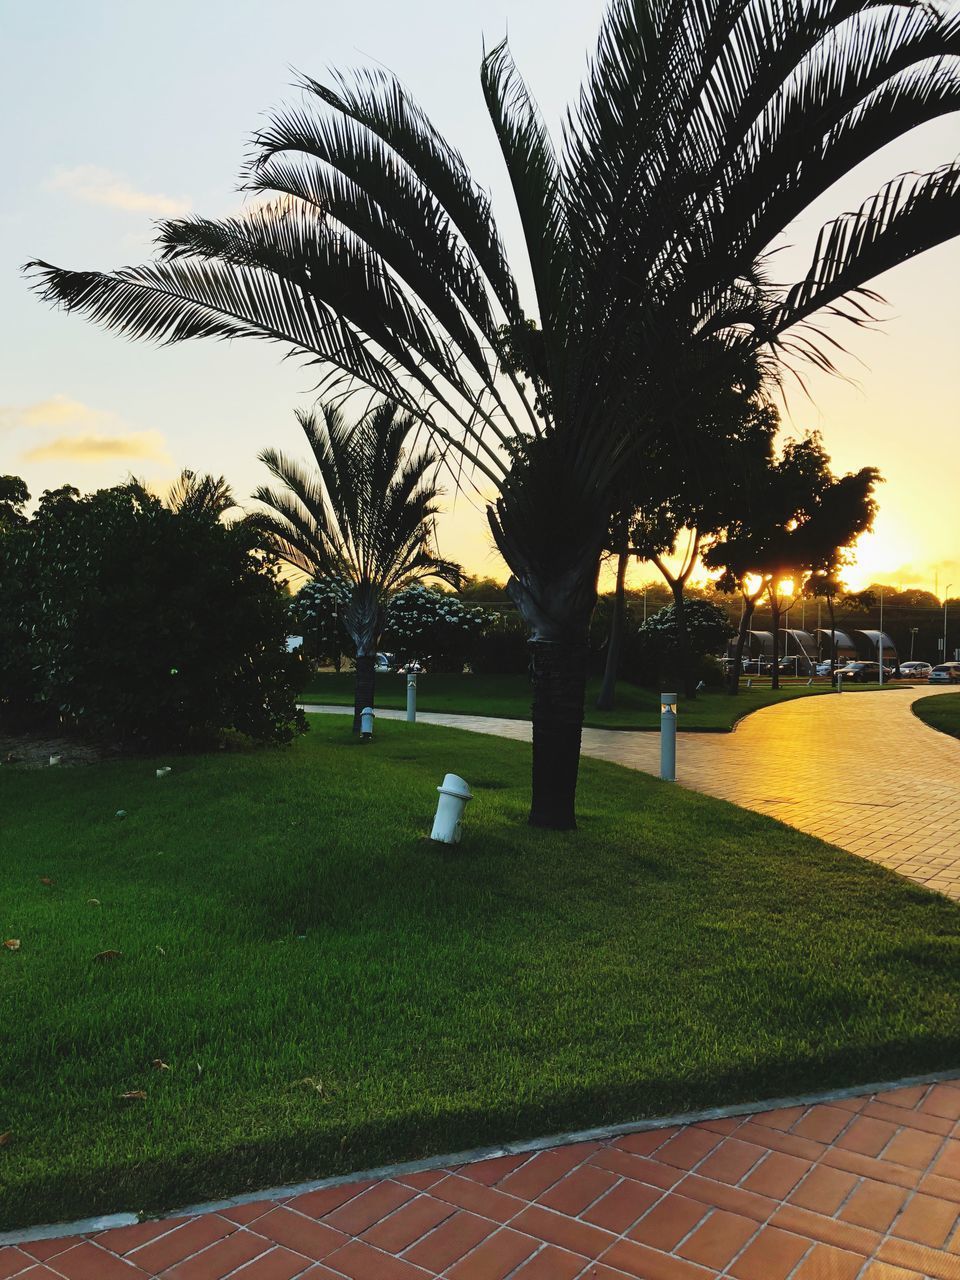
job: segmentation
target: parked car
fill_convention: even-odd
[[[928,677],[933,669],[931,664],[923,661],[915,660],[910,660],[900,665],[900,673],[901,677],[909,679],[920,679]]]
[[[817,676],[830,676],[832,663],[831,665],[830,659],[816,663],[815,672]]]
[[[747,675],[768,674],[772,671],[772,660],[765,658],[750,658],[744,660],[742,666],[742,672]]]
[[[377,653],[375,660],[374,670],[378,674],[384,674],[389,673],[395,669],[396,663],[396,658],[394,654],[384,653]]]
[[[402,674],[415,673],[426,673],[426,666],[418,659],[412,659],[397,670]]]
[[[928,678],[930,683],[960,683],[960,661],[950,661],[933,667]]]
[[[879,682],[880,676],[880,668],[878,663],[874,662],[849,662],[834,673],[834,683],[842,676],[844,682],[856,682],[860,683]],[[894,673],[892,668],[884,667],[884,681],[892,678]]]

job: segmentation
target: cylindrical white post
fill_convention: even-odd
[[[417,674],[410,671],[407,675],[406,706],[406,721],[412,723],[416,721],[416,706]]]
[[[466,805],[472,797],[468,784],[458,775],[447,773],[438,789],[439,798],[431,836],[434,841],[450,844],[459,843],[461,839],[463,815]]]
[[[373,734],[375,714],[373,708],[369,707],[364,707],[361,712],[361,739],[365,741],[372,739]]]
[[[661,699],[660,744],[660,776],[662,780],[676,781],[676,740],[677,718],[677,695],[673,693],[662,693]]]

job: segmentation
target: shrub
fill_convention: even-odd
[[[389,602],[383,638],[384,647],[396,654],[401,662],[416,658],[424,659],[431,671],[461,672],[466,661],[470,658],[477,639],[483,634],[492,619],[487,610],[464,605],[456,596],[416,584],[396,594]]]
[[[351,600],[351,587],[343,578],[327,575],[312,580],[304,585],[291,602],[291,624],[295,633],[304,635],[304,656],[317,664],[330,663],[339,673],[346,652],[352,652],[352,642],[343,624],[343,611]]]
[[[244,520],[229,526],[210,513],[173,512],[135,482],[83,496],[70,486],[44,494],[33,520],[0,540],[0,613],[17,639],[10,652],[0,653],[0,696],[6,695],[8,707],[136,747],[177,746],[211,739],[227,728],[261,741],[285,742],[307,726],[295,703],[302,659],[287,653],[288,603],[274,564],[263,553],[256,530]],[[11,697],[11,683],[21,681],[17,694]],[[30,674],[22,678],[25,656]]]
[[[516,674],[528,672],[530,659],[528,630],[517,614],[496,615],[489,628],[474,646],[471,658],[472,670],[478,674]]]
[[[684,678],[681,663],[682,656],[675,606],[671,604],[652,614],[634,634],[627,646],[627,667],[629,678],[640,684],[656,687],[669,683],[680,684]],[[719,665],[711,662],[712,656],[721,652],[734,632],[723,609],[708,600],[689,598],[684,601],[684,619],[687,633],[689,659],[695,677],[710,686]]]

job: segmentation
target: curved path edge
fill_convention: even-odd
[[[910,711],[916,701],[956,690],[913,687],[830,697],[801,698],[764,707],[740,719],[733,734],[678,734],[676,779],[682,785],[763,814],[894,871],[960,901],[960,741],[931,728]],[[659,736],[618,730],[583,728],[582,754],[655,775],[659,772]],[[417,721],[530,742],[531,722],[504,718],[420,712]],[[304,704],[306,712],[349,715],[352,708]],[[404,711],[381,710],[380,718],[404,720]]]

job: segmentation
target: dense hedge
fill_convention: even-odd
[[[287,653],[288,605],[285,590],[261,548],[258,532],[245,521],[225,525],[214,513],[173,511],[134,482],[84,496],[71,487],[45,493],[32,520],[0,528],[0,708],[6,719],[22,726],[53,722],[130,746],[177,746],[215,738],[223,729],[237,730],[259,741],[283,742],[306,727],[294,701],[300,682],[300,658]]]

